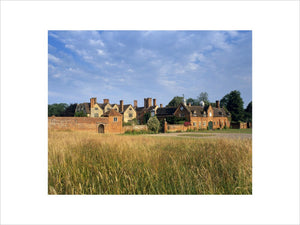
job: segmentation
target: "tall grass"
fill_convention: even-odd
[[[252,194],[252,143],[251,139],[240,140],[176,138],[159,137],[108,135],[84,132],[61,132],[49,131],[48,150],[48,194]]]

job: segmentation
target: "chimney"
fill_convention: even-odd
[[[219,108],[220,108],[220,102],[218,101],[216,101],[216,107]]]
[[[152,105],[152,98],[148,98],[148,107],[151,107]]]
[[[109,99],[103,99],[103,103],[105,104],[109,103]]]
[[[153,99],[153,106],[156,106],[156,99]]]
[[[123,100],[120,100],[120,112],[123,112],[124,110]]]
[[[144,108],[148,108],[147,105],[147,100],[148,99],[144,98]]]
[[[95,98],[90,98],[90,104],[91,106],[89,107],[93,108],[96,103],[96,98],[94,97]]]
[[[188,106],[191,107],[191,102],[190,103],[189,101]]]
[[[163,104],[160,104],[160,108],[163,108]]]
[[[137,100],[134,100],[134,108],[137,108]]]

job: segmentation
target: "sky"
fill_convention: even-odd
[[[120,100],[124,100],[124,104],[133,104],[133,100],[138,100],[138,107],[143,106],[145,97],[157,98],[157,104],[167,105],[174,96],[185,96],[185,98],[197,98],[201,92],[207,92],[210,103],[221,99],[227,94],[234,90],[240,91],[245,108],[252,99],[252,31],[110,31],[105,31],[48,31],[48,104],[59,103],[76,103],[89,102],[91,97],[97,97],[97,102],[102,103],[104,99],[109,99],[111,103],[119,104]]]

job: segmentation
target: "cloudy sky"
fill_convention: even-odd
[[[97,102],[102,102],[104,98],[109,98],[111,103],[119,103],[120,99],[124,100],[124,104],[133,104],[133,100],[137,98],[139,107],[143,105],[143,99],[147,97],[156,98],[158,104],[166,105],[175,96],[182,96],[196,98],[202,92],[207,92],[210,101],[214,102],[233,90],[239,90],[244,101],[244,108],[252,99],[252,31],[247,31],[48,31],[48,103],[74,103],[89,102],[90,97],[97,97]]]

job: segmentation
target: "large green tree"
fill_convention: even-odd
[[[244,121],[244,111],[243,104],[244,104],[243,100],[239,91],[235,90],[233,91],[232,91],[228,94],[224,96],[221,100],[222,105],[231,113],[231,117],[232,121]]]
[[[252,122],[252,100],[247,106],[245,110],[244,111],[244,120],[247,122]]]
[[[63,114],[63,116],[70,117],[74,117],[75,111],[77,104],[78,103],[73,103],[75,104],[70,104],[65,110]]]
[[[65,111],[68,106],[68,104],[64,103],[58,103],[60,104],[55,103],[55,104],[48,105],[48,116],[64,116]]]
[[[182,101],[183,103],[183,97],[176,96],[168,103],[167,107],[177,107]]]

